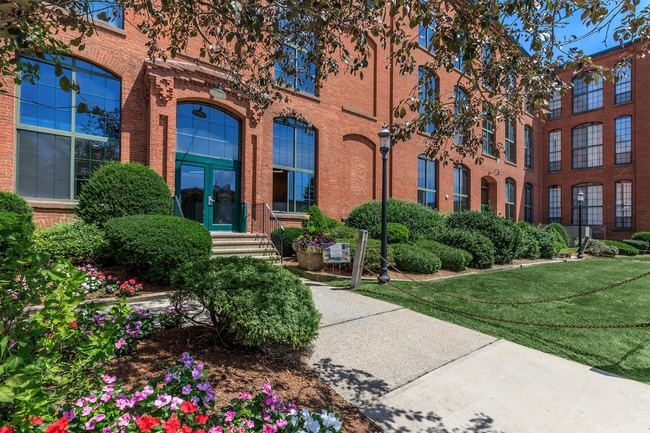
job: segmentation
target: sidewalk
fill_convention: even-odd
[[[552,433],[647,433],[650,429],[650,386],[602,372],[583,365],[410,311],[401,307],[321,284],[308,282],[312,289],[317,307],[323,314],[322,327],[310,360],[317,374],[337,390],[343,397],[360,406],[362,411],[387,431],[405,433],[413,432]]]

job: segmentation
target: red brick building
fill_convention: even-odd
[[[0,189],[21,193],[35,209],[38,223],[45,226],[72,215],[77,191],[95,167],[105,160],[136,161],[150,166],[162,175],[180,201],[185,217],[197,219],[213,230],[251,231],[255,211],[268,204],[286,225],[297,224],[308,205],[315,203],[333,218],[344,218],[355,205],[381,197],[381,161],[377,135],[383,123],[392,124],[392,108],[418,88],[418,73],[405,77],[386,65],[389,53],[376,44],[365,79],[344,75],[329,78],[316,93],[304,82],[292,93],[290,106],[311,122],[312,129],[298,122],[279,122],[278,117],[284,108],[278,103],[262,114],[232,91],[223,76],[207,64],[198,65],[190,53],[167,62],[147,61],[145,39],[130,22],[119,20],[110,24],[98,24],[98,34],[88,40],[84,49],[63,67],[83,87],[80,96],[59,91],[48,62],[41,62],[42,77],[38,83],[7,88],[17,99],[0,98]],[[650,162],[650,151],[642,151],[633,137],[633,158],[638,164],[613,167],[613,152],[605,151],[603,168],[571,171],[569,144],[562,148],[562,171],[548,173],[548,133],[560,128],[564,144],[570,142],[571,127],[601,116],[607,149],[613,148],[613,118],[630,112],[635,124],[643,125],[636,116],[636,106],[642,114],[641,66],[633,64],[633,101],[612,109],[613,85],[605,84],[603,110],[570,116],[571,95],[563,97],[563,116],[545,123],[528,113],[516,124],[479,125],[488,138],[484,147],[484,164],[444,165],[421,157],[425,149],[425,134],[394,145],[389,158],[389,196],[433,206],[444,213],[459,209],[487,209],[520,220],[548,222],[549,186],[562,186],[561,210],[562,224],[571,224],[570,189],[577,181],[604,184],[604,225],[613,224],[615,181],[629,179],[636,189],[636,165]],[[432,82],[442,100],[462,98],[462,90],[456,87],[459,72],[442,73]],[[650,215],[642,216],[643,198],[633,193],[633,229],[650,228]],[[84,101],[96,108],[87,115],[71,108]],[[423,47],[416,55],[423,65],[431,54]],[[507,142],[506,152],[496,152],[492,142]]]

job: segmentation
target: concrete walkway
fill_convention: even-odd
[[[362,411],[386,431],[405,433],[409,432],[554,433],[648,433],[650,429],[650,386],[595,370],[590,367],[502,340],[348,291],[310,282],[317,307],[323,314],[322,328],[316,341],[311,361],[317,374],[337,390],[343,397],[360,406]]]

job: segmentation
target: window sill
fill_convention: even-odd
[[[611,230],[614,232],[633,232],[636,230],[633,228],[617,228],[615,227]]]
[[[308,214],[304,213],[295,213],[279,211],[273,211],[273,212],[278,219],[279,220],[302,220]]]
[[[52,209],[71,210],[75,209],[77,205],[77,201],[65,201],[47,200],[31,199],[27,198],[26,200],[29,206],[33,208],[44,209]]]
[[[127,36],[127,31],[111,25],[101,21],[102,20],[94,20],[93,24],[98,28],[105,31],[115,34],[124,38]]]
[[[600,111],[604,110],[604,107],[598,107],[600,108],[596,108],[588,110],[580,111],[578,112],[572,111],[572,115],[579,115],[587,113],[595,112],[596,111]]]
[[[576,171],[595,170],[601,170],[604,168],[601,164],[601,166],[591,167],[571,168],[572,171]]]
[[[517,163],[515,162],[513,162],[505,160],[504,162],[509,165],[515,167],[517,167]]]
[[[493,160],[498,161],[498,159],[495,155],[487,153],[482,153],[482,156],[486,158],[492,159]]]
[[[418,48],[423,52],[429,55],[433,56],[435,55],[435,51],[434,49],[430,50],[424,47],[419,44],[418,43]]]
[[[633,104],[634,100],[632,99],[630,99],[630,100],[613,104],[613,107],[617,107],[622,106],[629,105]]]
[[[377,122],[377,117],[362,112],[346,106],[342,106],[342,111],[346,113],[361,117],[374,122]]]
[[[297,90],[293,88],[284,86],[279,86],[278,84],[277,88],[281,90],[291,94],[292,95],[306,98],[316,102],[320,103],[321,101],[320,97],[303,91]]]

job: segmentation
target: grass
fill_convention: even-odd
[[[650,271],[650,256],[612,259],[591,259],[578,262],[564,262],[465,276],[422,284],[395,282],[397,286],[423,298],[465,311],[514,320],[566,324],[603,324],[616,323],[625,324],[650,322],[650,276],[601,292],[568,300],[532,305],[513,306],[480,304],[449,298],[434,292],[444,292],[468,298],[501,301],[526,301],[574,294],[597,288]],[[364,283],[357,291],[365,295],[400,305],[415,311],[523,345],[646,383],[650,383],[650,328],[608,329],[564,329],[508,324],[469,317],[458,313],[448,312],[396,290],[388,285],[380,286],[373,283]]]

